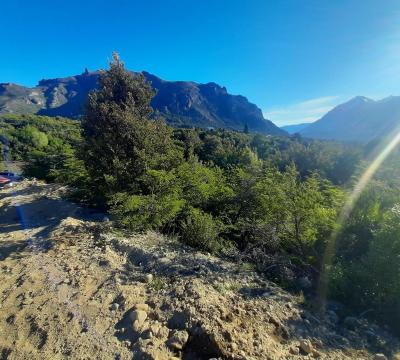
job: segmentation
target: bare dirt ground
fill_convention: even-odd
[[[359,318],[341,319],[332,311],[318,319],[309,312],[299,296],[291,295],[243,265],[229,262],[196,251],[155,233],[131,235],[115,230],[109,222],[93,221],[102,217],[61,199],[63,187],[25,180],[10,189],[0,190],[0,359],[218,359],[372,359],[399,358],[396,354],[399,348],[397,340],[386,331]]]

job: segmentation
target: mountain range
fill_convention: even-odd
[[[299,131],[302,136],[312,138],[337,140],[341,141],[365,143],[377,138],[385,137],[400,127],[400,96],[392,96],[376,101],[366,97],[358,96],[349,101],[335,107],[320,119],[304,128]]]
[[[156,112],[163,116],[170,125],[180,127],[224,128],[242,131],[246,124],[251,132],[275,135],[284,135],[298,133],[307,138],[311,138],[365,143],[377,138],[386,136],[400,126],[400,96],[391,96],[378,101],[362,96],[358,96],[334,108],[314,123],[290,125],[279,128],[269,120],[265,119],[261,110],[244,96],[229,94],[226,88],[213,82],[202,84],[190,81],[167,81],[147,72],[143,72],[144,77],[150,82],[156,93],[152,101],[152,106]],[[27,113],[51,116],[59,116],[78,118],[82,116],[86,99],[89,92],[97,87],[99,71],[90,72],[86,70],[84,73],[70,77],[41,80],[37,86],[31,88],[11,83],[0,83],[0,113]]]
[[[257,132],[275,135],[286,135],[287,133],[279,128],[270,121],[264,118],[261,110],[256,105],[251,103],[243,96],[229,94],[226,88],[212,82],[204,84],[188,81],[166,81],[146,72],[142,73],[156,91],[156,94],[152,101],[152,108],[165,118],[170,125],[181,127],[223,128],[238,130],[243,130],[246,124],[251,132]],[[88,92],[96,88],[100,71],[90,72],[86,70],[83,74],[64,78],[41,80],[36,87],[31,88],[11,83],[0,83],[0,113],[33,113],[42,115],[78,118],[82,115]]]
[[[300,124],[286,125],[280,127],[280,128],[290,134],[293,134],[298,133],[302,130],[303,130],[311,124],[309,123],[298,123]]]

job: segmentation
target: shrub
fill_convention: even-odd
[[[202,250],[214,253],[220,250],[220,243],[219,239],[220,225],[210,214],[205,213],[198,209],[194,208],[190,208],[187,213],[184,220],[180,223],[180,230],[181,240],[185,243],[191,246],[196,247]]]
[[[160,230],[168,224],[173,221],[177,214],[181,211],[184,201],[170,194],[163,197],[159,197],[155,195],[133,195],[126,193],[118,193],[111,197],[109,204],[111,207],[111,211],[122,225],[132,230],[140,231],[151,230]]]
[[[385,212],[380,228],[374,234],[368,250],[366,254],[356,261],[346,262],[341,264],[337,264],[331,274],[331,293],[337,298],[343,301],[360,312],[364,311],[368,311],[372,317],[392,326],[398,333],[400,330],[399,322],[400,318],[400,285],[399,281],[400,273],[400,217],[396,211],[396,207]]]

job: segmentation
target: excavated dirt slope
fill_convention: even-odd
[[[307,310],[300,297],[288,293],[242,265],[228,262],[196,251],[155,233],[140,235],[129,235],[116,231],[108,221],[93,221],[102,217],[61,199],[63,188],[34,181],[23,181],[11,189],[0,190],[0,359],[241,359],[374,359],[397,358],[398,341],[384,330],[361,319],[353,318],[341,319],[332,310],[322,318],[315,317]]]

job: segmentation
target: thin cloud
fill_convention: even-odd
[[[311,122],[316,121],[337,105],[342,102],[341,96],[327,96],[325,97],[316,98],[276,108],[274,108],[264,111],[264,116],[272,121],[279,126]]]

